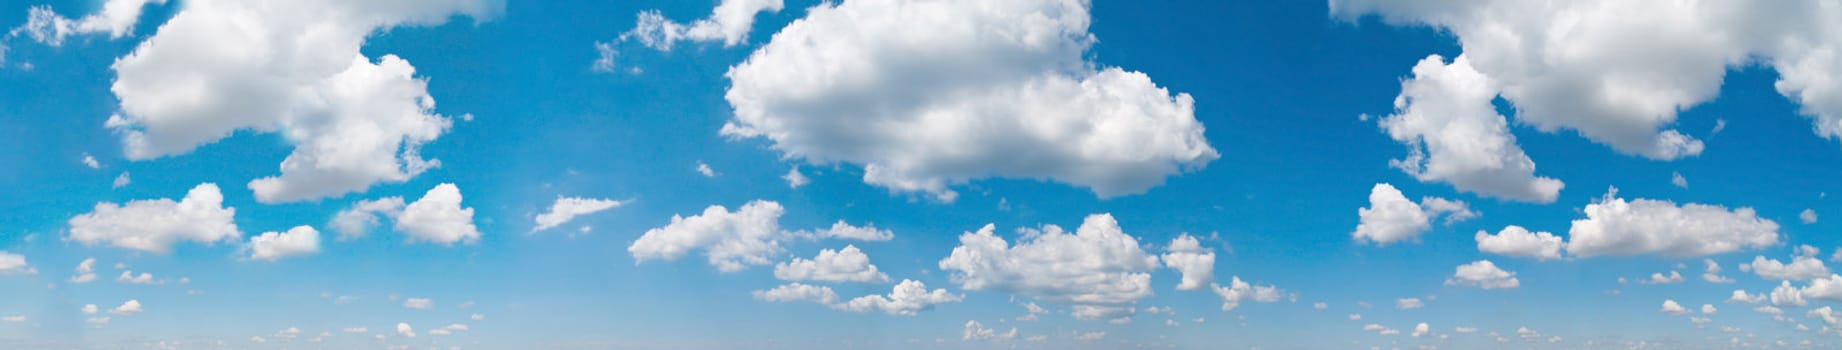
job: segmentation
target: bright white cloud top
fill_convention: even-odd
[[[578,216],[590,214],[617,207],[623,204],[621,201],[606,199],[571,197],[563,197],[559,196],[547,211],[535,217],[535,226],[531,232],[541,231],[561,225],[568,222]]]
[[[1360,221],[1352,235],[1359,242],[1370,242],[1381,245],[1404,241],[1417,241],[1420,234],[1431,229],[1432,219],[1444,216],[1448,222],[1463,220],[1478,215],[1461,202],[1453,201],[1435,197],[1425,197],[1420,204],[1406,198],[1403,193],[1390,184],[1378,183],[1373,187],[1369,196],[1370,206],[1358,210]]]
[[[178,12],[130,54],[120,58],[112,67],[118,75],[111,89],[120,100],[121,114],[110,117],[106,125],[121,135],[128,159],[147,160],[184,154],[242,130],[278,134],[295,149],[280,165],[281,175],[254,179],[248,186],[263,203],[295,202],[361,192],[378,183],[400,183],[438,165],[440,161],[422,158],[418,149],[451,128],[451,119],[432,113],[435,101],[427,92],[426,81],[415,77],[415,68],[394,54],[372,59],[359,53],[367,38],[378,32],[400,26],[438,25],[459,14],[481,20],[502,11],[500,2],[485,0],[426,1],[394,5],[362,1],[299,2],[278,0],[242,1],[204,0],[183,2]]]
[[[1110,214],[1096,214],[1087,217],[1074,233],[1070,233],[1055,225],[1019,229],[1018,241],[1014,246],[995,234],[995,225],[988,224],[976,231],[960,234],[960,245],[954,248],[949,256],[939,262],[940,270],[951,273],[952,280],[964,289],[978,291],[999,291],[1074,306],[1073,316],[1082,319],[1110,319],[1129,315],[1136,302],[1152,295],[1149,271],[1160,266],[1157,257],[1142,250],[1136,238],[1124,232]]]
[[[1096,66],[1082,57],[1097,40],[1088,31],[1091,20],[1087,1],[1057,0],[1008,1],[998,4],[982,1],[860,0],[814,6],[805,16],[781,29],[773,39],[727,73],[732,83],[726,95],[736,117],[723,126],[722,134],[743,138],[766,138],[783,156],[817,164],[849,163],[863,166],[863,182],[899,192],[924,192],[949,202],[958,195],[950,186],[984,178],[1039,179],[1086,187],[1102,198],[1142,193],[1185,170],[1200,168],[1219,156],[1203,137],[1203,125],[1194,118],[1194,99],[1186,93],[1173,95],[1142,73]],[[914,28],[960,28],[964,30],[918,30]],[[1027,161],[1018,161],[1017,154],[1031,154]]]
[[[309,255],[317,253],[321,250],[319,232],[312,227],[303,225],[292,228],[284,232],[267,232],[249,239],[248,246],[249,254],[248,258],[253,260],[272,261],[287,257]]]
[[[112,246],[155,253],[171,252],[172,245],[179,241],[190,241],[206,244],[236,240],[241,234],[233,220],[237,210],[223,206],[224,197],[214,183],[202,183],[193,188],[178,202],[168,199],[133,200],[123,204],[97,203],[93,211],[69,219],[69,238],[85,245],[107,244]]]

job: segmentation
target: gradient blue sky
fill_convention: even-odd
[[[1168,175],[1143,193],[1101,197],[1089,186],[1032,176],[979,176],[951,186],[955,200],[866,182],[863,162],[813,162],[783,153],[770,138],[725,136],[718,131],[737,117],[726,73],[811,9],[878,0],[786,1],[782,10],[759,13],[741,43],[686,39],[662,51],[622,37],[648,9],[682,24],[706,17],[718,1],[487,1],[485,16],[454,14],[441,24],[389,26],[363,36],[361,54],[374,60],[390,53],[410,62],[452,127],[419,149],[441,165],[401,181],[384,181],[323,198],[264,204],[245,183],[270,175],[295,146],[278,133],[246,129],[180,154],[141,160],[127,154],[124,133],[103,124],[124,109],[112,67],[194,1],[148,3],[129,34],[75,33],[54,46],[15,30],[0,46],[0,251],[24,256],[28,265],[0,276],[0,317],[0,348],[443,348],[772,349],[1095,348],[1628,348],[1640,344],[1668,348],[1842,346],[1842,330],[1806,313],[1838,301],[1812,297],[1807,306],[1782,305],[1784,321],[1728,299],[1734,289],[1769,294],[1781,281],[1739,269],[1759,256],[1784,262],[1801,244],[1816,247],[1823,264],[1837,248],[1842,206],[1825,194],[1842,191],[1842,146],[1812,130],[1812,111],[1773,87],[1782,76],[1767,53],[1725,65],[1715,98],[1693,101],[1661,126],[1706,142],[1699,154],[1665,160],[1622,152],[1568,127],[1544,133],[1518,114],[1539,101],[1492,100],[1539,175],[1566,181],[1552,203],[1509,200],[1418,178],[1389,164],[1410,152],[1375,121],[1390,114],[1416,63],[1434,53],[1449,58],[1476,51],[1460,44],[1466,32],[1401,18],[1337,16],[1323,1],[1070,1],[1090,10],[1093,42],[1078,58],[1095,66],[1141,72],[1170,93],[1194,97],[1193,116],[1220,159]],[[1014,245],[1021,229],[1056,225],[1073,232],[1089,214],[1110,214],[1148,255],[1161,255],[1180,233],[1204,238],[1218,284],[1235,277],[1284,291],[1277,302],[1244,301],[1230,312],[1210,290],[1177,290],[1178,270],[1149,268],[1151,295],[1134,301],[1130,320],[1077,320],[1069,306],[1023,292],[969,288],[941,265],[966,234],[988,224]],[[629,250],[642,235],[717,204],[732,211],[753,200],[775,201],[786,209],[777,224],[785,230],[821,229],[840,221],[892,231],[889,242],[783,239],[775,263],[853,244],[894,281],[912,279],[963,298],[908,315],[840,310],[813,303],[760,301],[750,293],[781,285],[770,264],[722,273],[698,249],[675,259],[638,260]],[[1565,237],[1614,186],[1618,196],[1751,209],[1775,225],[1773,243],[1687,256],[1662,250],[1637,253],[1542,260],[1481,252],[1473,234],[1516,225]],[[202,182],[219,185],[240,236],[213,243],[179,241],[164,254],[72,239],[72,218],[93,212],[98,204],[179,197]],[[448,245],[414,241],[386,224],[355,240],[336,240],[329,221],[358,201],[399,195],[410,202],[444,182],[458,186],[480,235],[477,241]],[[1437,219],[1410,239],[1382,245],[1353,238],[1372,186],[1388,183],[1416,202],[1427,196],[1463,201],[1478,217],[1447,223]],[[268,261],[248,260],[248,236],[310,224],[320,232],[317,252]],[[0,27],[27,28],[29,9],[44,6],[71,20],[101,11],[101,1],[0,1]],[[533,233],[533,221],[561,196],[612,199],[624,204]],[[1447,283],[1457,265],[1488,259],[1520,280],[1515,288],[1484,289]],[[889,293],[893,283],[805,283],[832,287],[842,299]],[[1021,334],[1013,339],[965,339],[966,321]],[[1733,283],[1703,281],[1703,258],[1719,263]],[[594,69],[599,42],[616,50],[611,71]],[[121,270],[150,273],[164,284],[119,283]],[[96,258],[93,282],[72,283],[78,263]],[[145,311],[91,322],[129,299]],[[1652,285],[1637,281],[1677,270],[1687,281]],[[1414,16],[1386,1],[1362,1],[1376,12]],[[1686,317],[1658,311],[1665,299],[1696,310]],[[796,165],[811,183],[794,187],[781,177]],[[1039,320],[1020,320],[1029,301],[1049,309]],[[427,333],[452,323],[468,326],[443,337]],[[404,307],[408,298],[432,299],[428,309]],[[1402,298],[1420,298],[1422,308],[1397,309]],[[394,332],[398,323],[414,326],[416,338]],[[1363,329],[1370,323],[1401,332],[1393,335]],[[132,181],[115,189],[111,182],[126,172]],[[1697,239],[1665,230],[1660,239]],[[995,118],[1050,118],[1019,113]],[[1410,335],[1424,321],[1430,334]]]

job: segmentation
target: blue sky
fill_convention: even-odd
[[[869,348],[1699,348],[1834,347],[1842,330],[1828,307],[1842,300],[1842,277],[1829,273],[1838,245],[1840,146],[1842,86],[1834,81],[1837,7],[1816,1],[1757,8],[1682,3],[1322,1],[1147,2],[882,0],[810,1],[186,1],[0,2],[0,88],[0,304],[0,347],[37,349],[142,348]],[[828,292],[776,298],[776,287]],[[979,245],[986,224],[1003,245]]]

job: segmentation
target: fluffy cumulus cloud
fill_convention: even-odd
[[[131,316],[140,313],[144,311],[141,303],[137,300],[129,300],[115,308],[110,310],[108,313],[123,316]]]
[[[1373,187],[1369,196],[1370,206],[1358,210],[1360,222],[1352,235],[1359,242],[1370,242],[1380,245],[1385,245],[1396,242],[1412,240],[1417,241],[1419,235],[1431,229],[1432,220],[1445,215],[1448,223],[1477,216],[1475,212],[1469,210],[1463,202],[1434,197],[1423,198],[1422,203],[1417,203],[1405,197],[1403,193],[1390,184],[1378,183]]]
[[[1500,95],[1515,106],[1518,121],[1548,132],[1566,128],[1621,152],[1657,159],[1672,159],[1700,154],[1704,143],[1670,128],[1679,112],[1716,98],[1728,68],[1763,62],[1778,73],[1776,91],[1802,106],[1802,113],[1812,118],[1817,134],[1830,139],[1842,137],[1842,80],[1833,79],[1842,69],[1842,14],[1833,3],[1818,1],[1788,1],[1764,6],[1743,2],[1699,1],[1496,1],[1432,2],[1399,0],[1331,0],[1332,14],[1349,19],[1373,13],[1390,23],[1434,26],[1454,34],[1477,70],[1500,84]]]
[[[1229,286],[1212,285],[1212,290],[1223,300],[1222,311],[1231,311],[1237,308],[1244,301],[1268,303],[1279,301],[1285,295],[1283,291],[1272,285],[1253,285],[1235,276],[1231,280]]]
[[[242,130],[276,134],[295,148],[281,163],[279,175],[255,179],[248,184],[258,201],[269,203],[309,200],[360,192],[379,182],[403,182],[440,163],[420,156],[420,146],[437,138],[452,126],[450,119],[433,113],[434,101],[408,61],[388,54],[373,60],[359,52],[369,36],[395,27],[438,25],[459,14],[478,19],[497,14],[504,5],[498,0],[436,0],[415,2],[243,0],[188,0],[157,32],[112,66],[117,75],[111,89],[120,101],[120,112],[104,124],[122,137],[127,159],[144,160],[183,154]]]
[[[120,205],[105,202],[96,204],[93,211],[69,219],[69,238],[85,245],[107,244],[117,247],[164,254],[169,251],[174,243],[181,240],[209,244],[237,239],[242,235],[233,221],[236,209],[223,206],[223,197],[215,183],[203,183],[189,190],[185,197],[176,202],[170,199],[135,200]]]
[[[890,278],[869,261],[869,257],[852,244],[840,250],[823,249],[811,260],[795,257],[792,261],[776,264],[773,275],[778,279],[790,281],[821,281],[842,282],[887,283]]]
[[[535,217],[535,225],[532,230],[533,232],[540,231],[561,225],[580,215],[586,215],[620,206],[622,202],[617,200],[573,197],[558,197],[547,211]]]
[[[0,251],[0,276],[18,274],[30,274],[38,272],[31,266],[24,255],[4,251]]]
[[[856,298],[833,306],[838,309],[856,312],[880,312],[885,314],[911,316],[921,311],[930,309],[935,305],[962,301],[963,296],[950,293],[944,289],[928,290],[922,282],[911,280],[904,280],[896,285],[891,293],[887,295],[869,295]]]
[[[1180,290],[1196,290],[1214,282],[1214,275],[1215,255],[1213,251],[1202,246],[1197,238],[1187,234],[1183,234],[1172,240],[1166,249],[1167,253],[1161,256],[1163,263],[1167,266],[1181,273],[1181,280],[1176,288]]]
[[[1816,248],[1808,246],[1800,246],[1797,253],[1789,264],[1773,259],[1768,259],[1762,256],[1758,256],[1749,264],[1743,266],[1762,278],[1770,280],[1810,280],[1826,277],[1831,275],[1830,271],[1821,259],[1816,257],[1818,252]]]
[[[1674,316],[1686,315],[1692,312],[1674,300],[1665,300],[1660,308],[1660,312]]]
[[[1438,54],[1424,59],[1413,68],[1414,77],[1402,81],[1402,91],[1395,101],[1396,114],[1380,119],[1379,124],[1394,139],[1411,147],[1409,156],[1390,163],[1422,181],[1447,182],[1459,190],[1487,196],[1527,202],[1549,203],[1554,201],[1565,184],[1557,179],[1535,176],[1536,165],[1517,144],[1505,118],[1497,113],[1492,102],[1498,94],[1498,85],[1489,77],[1473,69],[1468,58],[1461,55],[1448,65]]]
[[[1559,259],[1561,249],[1564,243],[1563,239],[1548,232],[1531,232],[1521,226],[1509,225],[1494,235],[1481,230],[1475,234],[1478,249],[1482,252],[1506,256],[1534,258],[1541,260]]]
[[[456,243],[473,243],[479,239],[480,233],[473,222],[474,209],[470,207],[462,207],[462,196],[457,186],[444,182],[429,190],[418,200],[405,206],[402,212],[396,216],[395,229],[408,236],[410,241],[420,241],[446,245],[452,245]]]
[[[687,24],[672,21],[656,10],[642,12],[638,14],[637,23],[634,28],[620,36],[621,41],[635,40],[646,46],[661,50],[670,50],[677,41],[721,41],[726,46],[735,46],[745,41],[752,28],[757,12],[776,12],[782,9],[784,5],[782,0],[722,0],[708,17]]]
[[[320,243],[319,232],[312,227],[303,225],[294,227],[284,232],[267,232],[249,239],[247,247],[249,254],[248,258],[253,260],[274,261],[285,257],[315,254],[320,251]]]
[[[1040,229],[1020,228],[1018,241],[1014,246],[994,234],[995,226],[988,224],[977,231],[961,234],[960,245],[938,264],[942,271],[950,272],[952,280],[963,289],[1000,291],[1075,306],[1075,317],[1083,319],[1111,319],[1129,315],[1137,301],[1152,294],[1149,271],[1159,266],[1158,258],[1142,250],[1137,239],[1123,231],[1111,214],[1096,214],[1087,217],[1081,226],[1072,234],[1055,225],[1045,225]]]
[[[1604,255],[1626,256],[1656,254],[1672,257],[1689,257],[1711,255],[1779,244],[1778,223],[1758,217],[1752,208],[1729,209],[1721,206],[1691,203],[1681,205],[1665,200],[1643,199],[1627,200],[1616,197],[1616,189],[1611,189],[1599,200],[1585,207],[1586,218],[1573,221],[1569,233],[1570,237],[1566,249],[1572,256],[1585,257]]]
[[[1712,283],[1731,283],[1735,282],[1731,278],[1721,275],[1723,268],[1715,261],[1711,259],[1704,259],[1705,272],[1702,276],[1702,280]]]
[[[338,232],[338,240],[349,240],[364,236],[372,228],[381,224],[379,217],[383,216],[394,218],[400,215],[405,205],[403,198],[399,197],[388,197],[372,200],[362,200],[355,203],[349,208],[339,211],[327,225]]]
[[[56,13],[51,6],[45,5],[34,6],[29,9],[26,23],[8,32],[7,38],[24,35],[39,43],[51,46],[61,46],[66,39],[73,36],[95,34],[107,34],[110,39],[117,39],[133,34],[133,29],[148,4],[163,4],[166,0],[109,0],[103,3],[99,12],[73,19]]]
[[[1520,281],[1515,277],[1516,273],[1504,270],[1496,266],[1493,262],[1486,260],[1479,260],[1474,262],[1460,265],[1456,268],[1453,276],[1445,281],[1446,285],[1454,285],[1473,286],[1484,289],[1501,289],[1516,288],[1520,286]]]
[[[653,260],[674,260],[695,249],[702,249],[710,264],[725,272],[741,271],[751,265],[767,265],[772,257],[784,251],[779,242],[783,238],[778,221],[785,209],[775,201],[750,201],[733,212],[720,205],[709,206],[702,214],[688,217],[674,215],[668,225],[648,230],[628,247],[628,251],[638,263]]]
[[[1101,198],[1140,193],[1163,183],[1166,177],[1202,167],[1220,156],[1203,138],[1203,125],[1194,117],[1193,100],[1188,94],[1172,94],[1144,74],[1087,62],[1083,56],[1096,41],[1091,33],[1088,0],[980,1],[856,0],[818,5],[774,35],[773,39],[727,73],[732,83],[726,95],[735,115],[720,132],[738,138],[764,138],[784,156],[816,164],[850,163],[863,166],[864,182],[904,193],[925,192],[945,201],[957,197],[950,186],[984,178],[1040,179],[1088,188]]]

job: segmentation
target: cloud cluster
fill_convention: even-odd
[[[1386,183],[1378,183],[1373,187],[1369,196],[1370,206],[1358,210],[1360,221],[1352,236],[1359,242],[1368,242],[1380,245],[1385,245],[1396,242],[1412,240],[1417,241],[1420,234],[1431,229],[1431,220],[1445,215],[1447,222],[1453,222],[1477,216],[1463,202],[1434,197],[1425,197],[1420,204],[1406,198],[1401,191]]]
[[[988,224],[977,231],[964,233],[959,238],[960,243],[939,265],[962,289],[1000,291],[1075,306],[1075,317],[1082,319],[1112,319],[1131,314],[1134,303],[1152,294],[1149,271],[1160,266],[1157,258],[1141,249],[1137,239],[1122,230],[1110,214],[1095,214],[1088,216],[1073,234],[1055,225],[1044,225],[1040,229],[1022,228],[1015,246],[995,235],[995,225]]]
[[[407,235],[410,242],[426,242],[448,246],[458,243],[472,244],[482,236],[473,220],[474,208],[462,206],[463,197],[456,184],[442,183],[428,190],[421,198],[406,204],[402,197],[388,197],[356,202],[350,207],[337,213],[328,224],[340,232],[340,239],[352,239],[361,236],[372,227],[380,224],[379,215],[394,220],[393,227],[397,232]]]
[[[1332,15],[1352,20],[1372,13],[1391,24],[1432,26],[1455,35],[1475,70],[1496,83],[1496,94],[1513,104],[1518,122],[1548,132],[1567,129],[1623,153],[1665,160],[1697,155],[1705,148],[1702,141],[1670,128],[1679,112],[1717,98],[1727,69],[1749,64],[1764,64],[1778,72],[1777,92],[1802,106],[1802,113],[1812,118],[1816,134],[1832,139],[1842,136],[1842,80],[1832,79],[1842,68],[1842,11],[1823,1],[1787,1],[1764,6],[1741,2],[1701,1],[1490,1],[1434,2],[1399,0],[1331,0]]]
[[[856,0],[816,5],[727,73],[732,83],[726,95],[735,115],[720,131],[734,138],[765,138],[782,156],[815,164],[853,163],[864,167],[864,182],[899,192],[924,192],[944,201],[956,198],[952,185],[987,178],[1039,179],[1088,188],[1102,198],[1145,192],[1176,173],[1204,166],[1219,156],[1203,137],[1203,126],[1194,116],[1193,98],[1186,94],[1172,94],[1142,73],[1098,66],[1083,57],[1096,40],[1089,32],[1089,1],[1069,0],[980,1]]]
[[[440,164],[420,156],[420,147],[442,135],[452,124],[448,118],[432,113],[435,102],[409,62],[388,53],[374,60],[359,52],[368,37],[391,28],[440,24],[459,14],[481,20],[497,13],[504,5],[498,0],[441,0],[412,2],[245,0],[188,0],[157,32],[111,66],[117,74],[111,89],[119,100],[121,113],[110,117],[105,125],[121,136],[126,157],[137,161],[184,154],[241,130],[276,134],[295,148],[280,165],[280,175],[255,179],[248,184],[259,202],[274,203],[310,200],[360,192],[380,182],[402,182]]]

